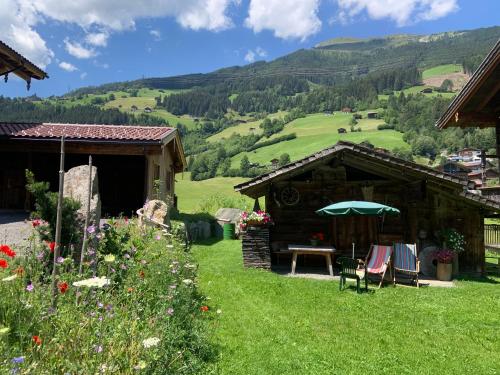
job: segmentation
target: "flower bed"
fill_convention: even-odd
[[[212,310],[197,290],[196,269],[189,252],[173,238],[151,229],[144,233],[126,220],[118,220],[101,232],[90,229],[92,237],[84,266],[84,272],[80,277],[71,255],[57,260],[60,275],[57,284],[57,309],[51,308],[51,287],[50,283],[51,245],[33,240],[25,257],[16,256],[15,249],[3,246],[0,255],[0,292],[3,300],[0,306],[0,367],[7,372],[40,374],[85,373],[118,373],[123,374],[141,372],[186,374],[203,373],[206,366],[214,357],[215,353],[207,337],[206,328],[212,317]]]

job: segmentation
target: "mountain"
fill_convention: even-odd
[[[264,79],[287,76],[304,78],[311,82],[319,84],[338,84],[369,73],[413,65],[421,69],[444,64],[463,64],[465,60],[478,57],[474,60],[480,60],[500,36],[500,26],[481,29],[449,32],[429,35],[392,35],[380,38],[337,38],[322,42],[310,49],[302,49],[269,62],[260,61],[248,65],[223,68],[207,74],[191,74],[169,77],[149,78],[125,82],[107,84],[95,87],[87,87],[76,90],[68,94],[69,96],[87,94],[97,94],[111,91],[145,87],[155,89],[185,89],[209,86],[222,83],[247,81],[260,78]]]

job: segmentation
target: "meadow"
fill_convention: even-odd
[[[337,281],[318,280],[288,277],[271,272],[254,269],[243,269],[240,242],[235,240],[195,245],[193,250],[195,258],[199,263],[199,281],[201,290],[210,300],[210,304],[220,312],[215,341],[220,350],[219,361],[212,366],[218,374],[316,374],[360,374],[364,373],[385,374],[497,374],[500,367],[500,344],[499,320],[500,302],[499,277],[475,281],[459,280],[455,288],[422,287],[418,291],[415,287],[389,286],[376,291],[371,284],[370,292],[359,295],[351,288],[339,293]]]
[[[444,64],[427,69],[422,72],[422,78],[425,79],[437,76],[454,73],[462,72],[463,70],[462,65],[458,64]]]
[[[238,167],[244,155],[248,157],[250,162],[259,163],[264,165],[269,164],[273,158],[278,158],[282,153],[289,153],[291,160],[296,160],[318,151],[324,148],[329,147],[341,140],[357,143],[368,141],[378,147],[382,147],[391,150],[397,147],[402,148],[410,148],[402,139],[402,133],[392,130],[377,130],[377,126],[385,122],[380,119],[360,119],[356,128],[361,128],[361,132],[350,132],[349,122],[353,115],[335,111],[335,115],[313,114],[293,121],[285,126],[284,130],[274,135],[270,139],[295,132],[297,138],[257,149],[253,151],[237,154],[232,159],[232,167]],[[341,134],[337,133],[339,128],[345,128],[348,133]]]

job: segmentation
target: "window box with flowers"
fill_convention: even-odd
[[[437,266],[437,279],[443,281],[451,281],[452,277],[453,260],[455,256],[454,252],[448,249],[441,249],[436,252]]]
[[[254,211],[250,213],[248,212],[242,212],[240,217],[239,226],[242,231],[246,230],[250,227],[258,227],[271,225],[273,223],[270,215],[264,211],[260,210],[258,211]]]

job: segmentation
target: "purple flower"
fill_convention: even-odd
[[[161,235],[158,234],[156,237],[156,240],[161,240]]]
[[[174,309],[170,307],[167,309],[167,315],[172,316],[174,312]]]
[[[95,233],[96,229],[97,228],[93,225],[92,225],[87,228],[87,232],[90,234]]]
[[[103,347],[100,345],[96,345],[94,346],[96,353],[101,353],[103,351]]]
[[[11,360],[13,364],[14,363],[19,364],[24,362],[25,358],[24,356],[19,356],[21,357],[15,357]]]
[[[42,252],[41,252],[37,254],[36,257],[38,261],[43,261],[43,260],[45,256],[46,255]]]
[[[117,272],[116,271],[114,268],[110,268],[110,272],[113,273]]]
[[[26,291],[31,292],[35,289],[34,288],[33,283],[32,285],[31,283],[26,286]]]
[[[176,274],[177,273],[177,269],[172,269],[171,272],[172,274]]]
[[[106,306],[106,310],[109,311],[110,311],[114,308],[113,307],[111,304],[107,304]]]
[[[101,302],[98,302],[97,305],[100,309],[101,308],[104,306]]]
[[[121,264],[120,267],[122,270],[126,270],[127,268],[128,267],[124,264]]]
[[[130,255],[127,253],[126,252],[124,256],[126,259],[130,259]]]
[[[64,263],[64,260],[66,260],[62,257],[60,256],[56,258],[56,263],[60,264]]]
[[[95,251],[91,249],[89,249],[88,251],[87,249],[87,254],[88,256],[92,256],[95,255]]]
[[[171,290],[172,289],[176,289],[177,286],[174,284],[169,286]]]

